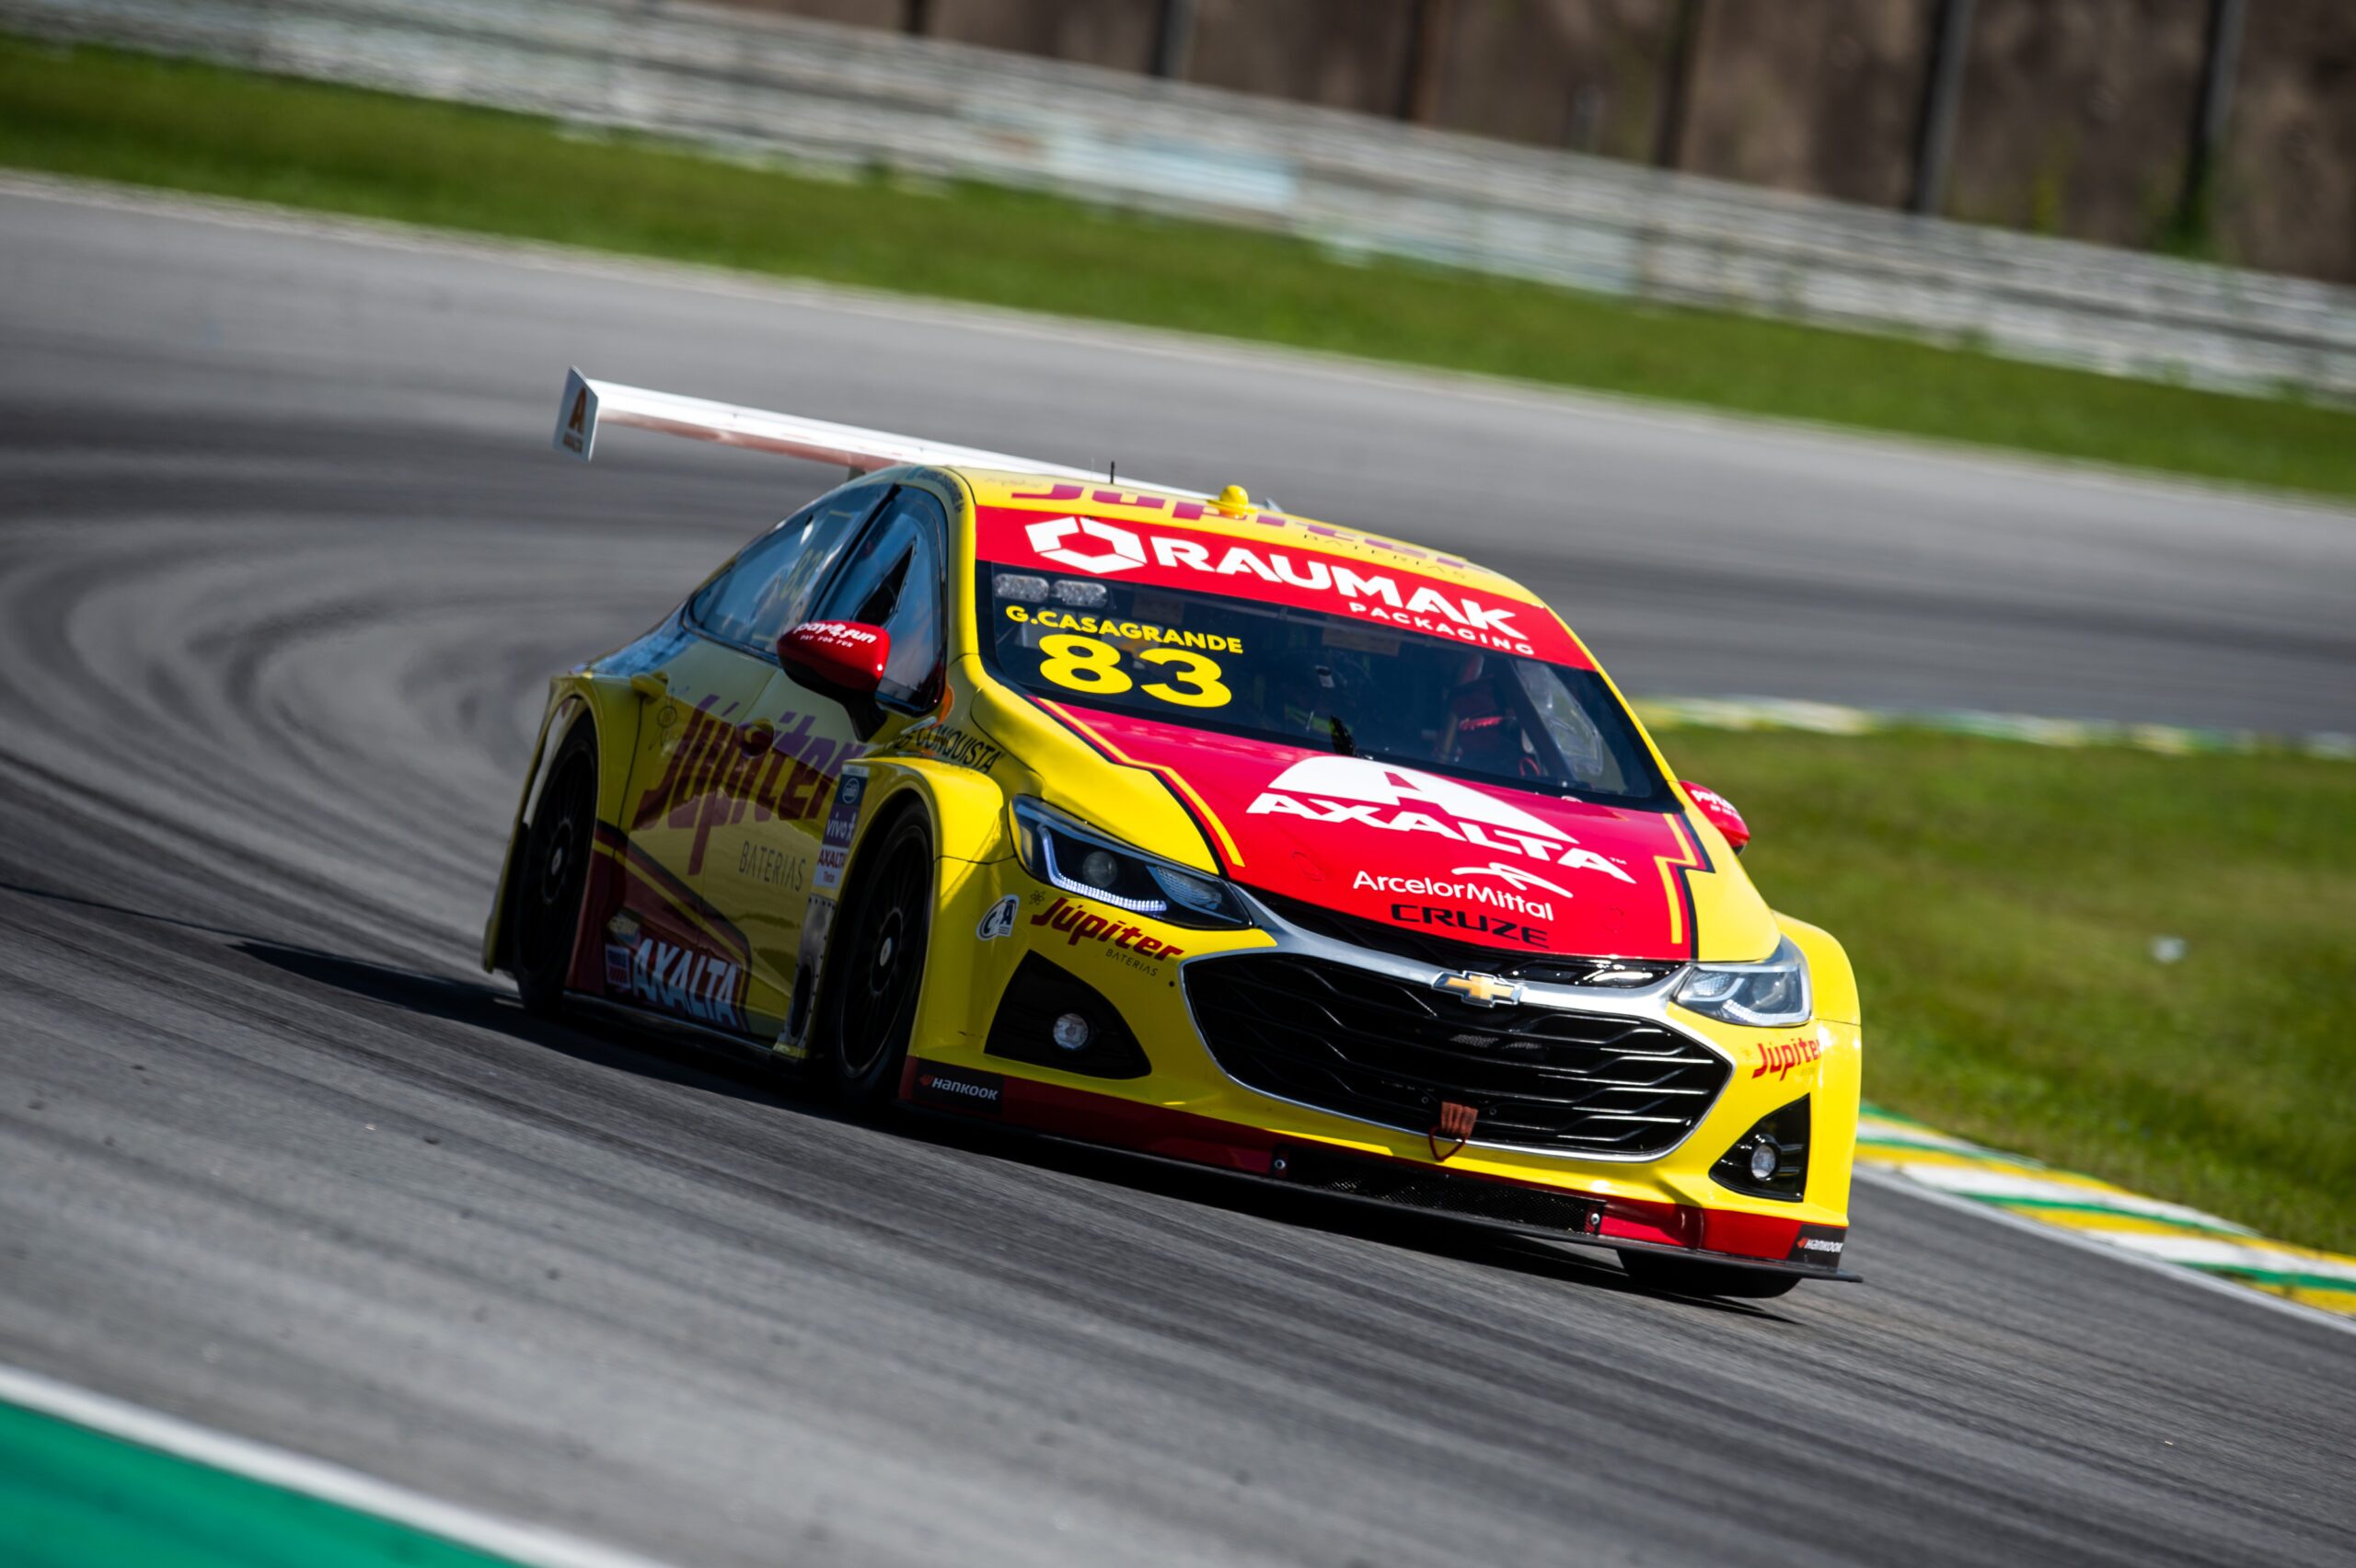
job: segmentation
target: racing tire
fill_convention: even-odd
[[[928,829],[921,816],[912,813],[896,818],[878,845],[862,856],[862,874],[835,944],[828,987],[827,1051],[838,1099],[850,1110],[872,1113],[895,1100],[908,1048],[922,986],[929,942],[934,859]]]
[[[1679,1296],[1761,1299],[1782,1297],[1800,1283],[1798,1275],[1722,1265],[1648,1252],[1621,1251],[1618,1257],[1631,1281],[1642,1288]]]
[[[515,870],[514,972],[522,1006],[536,1016],[553,1017],[560,1010],[571,965],[595,834],[597,757],[594,737],[586,724],[576,727],[561,745],[525,836],[524,853]]]

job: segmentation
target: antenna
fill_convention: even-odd
[[[1108,461],[1108,485],[1117,488],[1117,459]]]

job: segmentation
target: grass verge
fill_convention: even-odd
[[[761,169],[637,140],[589,139],[541,120],[102,50],[69,50],[0,38],[0,164],[1329,351],[2338,495],[2356,497],[2356,409],[2223,396],[2010,362],[1923,344],[1738,317],[1647,306],[1535,285],[1399,264],[1356,264],[1288,237],[1105,213],[1057,199],[968,185],[921,190],[882,180],[846,182]]]
[[[1867,1097],[1953,1132],[2251,1224],[2277,1239],[2356,1253],[2356,768],[2344,762],[2287,757],[2163,757],[2114,749],[2067,750],[1921,732],[1855,738],[1677,730],[1660,737],[1680,771],[1729,794],[1758,833],[1745,861],[1777,906],[1835,931],[1849,946],[1865,998]],[[2158,962],[2153,942],[2168,936],[2186,943],[2179,962]]]

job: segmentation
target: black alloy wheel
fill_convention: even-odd
[[[563,742],[525,836],[525,848],[514,873],[518,881],[512,907],[516,923],[514,945],[514,974],[522,1004],[533,1014],[553,1017],[561,1007],[595,839],[598,766],[595,740],[587,724],[581,724]]]
[[[1645,1289],[1680,1296],[1753,1299],[1765,1299],[1784,1296],[1799,1283],[1799,1275],[1718,1264],[1649,1252],[1623,1251],[1618,1253],[1624,1271],[1633,1282]]]
[[[881,843],[861,857],[860,875],[846,920],[832,940],[827,988],[831,1000],[830,1050],[836,1082],[844,1103],[864,1111],[894,1099],[909,1044],[925,969],[932,897],[933,856],[926,824],[912,813],[895,821]]]

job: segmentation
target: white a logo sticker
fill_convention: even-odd
[[[1333,755],[1307,758],[1289,767],[1268,786],[1269,790],[1394,807],[1413,803],[1428,806],[1451,818],[1490,825],[1541,838],[1569,842],[1569,836],[1516,805],[1449,778],[1359,757]]]

